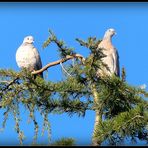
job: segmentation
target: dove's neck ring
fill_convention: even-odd
[[[31,45],[33,43],[23,42],[23,45]]]
[[[110,34],[110,36],[105,34],[103,38],[103,40],[105,40],[111,42],[112,40],[112,36]]]

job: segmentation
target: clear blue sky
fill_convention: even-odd
[[[87,56],[89,52],[86,48],[81,48],[75,40],[78,37],[82,39],[86,39],[91,36],[95,36],[101,39],[108,28],[114,28],[118,34],[113,37],[113,43],[119,52],[120,60],[120,67],[125,66],[127,73],[127,80],[130,84],[138,86],[139,85],[144,84],[148,85],[148,65],[147,61],[148,53],[148,3],[111,3],[107,2],[101,3],[102,2],[94,3],[58,3],[60,2],[52,3],[34,3],[9,3],[11,2],[3,3],[1,1],[0,6],[0,68],[19,70],[16,64],[15,57],[16,50],[20,45],[26,35],[30,35],[34,36],[35,41],[34,45],[39,51],[44,65],[55,60],[59,59],[55,46],[51,46],[43,50],[42,47],[43,42],[48,38],[48,30],[49,28],[53,30],[59,39],[63,39],[70,46],[75,47],[77,52],[85,56]],[[66,115],[49,115],[49,119],[51,124],[52,134],[52,141],[56,140],[62,137],[71,137],[76,139],[77,144],[82,145],[90,145],[94,121],[94,112],[87,111],[85,118],[80,118],[75,115],[71,118]],[[13,145],[18,144],[17,134],[14,130],[14,122],[12,117],[10,115],[5,131],[0,133],[0,145]],[[22,116],[21,128],[25,131],[26,139],[24,143],[31,143],[33,134],[33,124],[27,124],[27,113],[24,108]],[[55,81],[61,80],[61,70],[60,66],[49,68],[48,73],[49,79]],[[45,143],[47,139],[47,135],[41,137],[39,133],[39,142]],[[37,113],[37,118],[41,126],[42,120]],[[0,124],[2,121],[2,111],[0,111]],[[138,143],[139,145],[143,143]]]

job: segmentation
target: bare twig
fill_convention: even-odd
[[[63,71],[69,76],[73,76],[71,74],[67,72],[65,68],[63,66],[61,62],[60,64],[61,66]]]
[[[57,65],[61,63],[63,63],[69,60],[74,58],[78,58],[83,64],[85,60],[85,59],[82,55],[78,54],[75,54],[71,55],[67,55],[66,58],[63,58],[59,60],[52,62],[46,65],[42,68],[40,70],[34,71],[32,73],[33,75],[38,74],[46,70],[50,67]]]

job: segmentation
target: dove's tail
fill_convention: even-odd
[[[40,77],[43,78],[43,73],[44,72],[40,73]]]
[[[37,76],[41,76],[39,77],[43,78],[43,72],[35,75],[34,74],[34,78],[35,80]]]

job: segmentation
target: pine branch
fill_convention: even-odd
[[[0,83],[7,83],[6,87],[1,90],[1,91],[5,91],[6,90],[17,81],[15,80],[18,80],[20,78],[17,76],[16,78],[9,82],[7,81],[1,81]]]
[[[126,72],[124,66],[122,69],[122,75],[121,73],[122,81],[125,82],[126,80]]]
[[[43,47],[44,48],[48,46],[49,44],[53,43],[57,45],[59,52],[61,57],[64,58],[68,55],[72,55],[76,53],[72,50],[75,50],[73,48],[69,48],[65,45],[64,41],[60,40],[58,40],[55,34],[50,30],[49,31],[50,35],[46,41],[44,42]]]
[[[98,141],[99,142],[106,140],[112,137],[112,140],[116,140],[114,142],[116,145],[117,143],[116,138],[114,139],[114,135],[116,135],[116,134],[122,139],[129,136],[136,137],[138,136],[136,135],[143,131],[143,127],[144,129],[147,125],[148,120],[148,116],[146,112],[148,108],[148,104],[138,104],[136,108],[132,109],[129,111],[121,113],[115,117],[114,118],[103,121],[102,122],[98,127],[95,132],[95,137]],[[148,140],[147,137],[144,138]],[[119,141],[121,140],[119,139],[118,139]],[[144,135],[146,136],[148,135]]]

